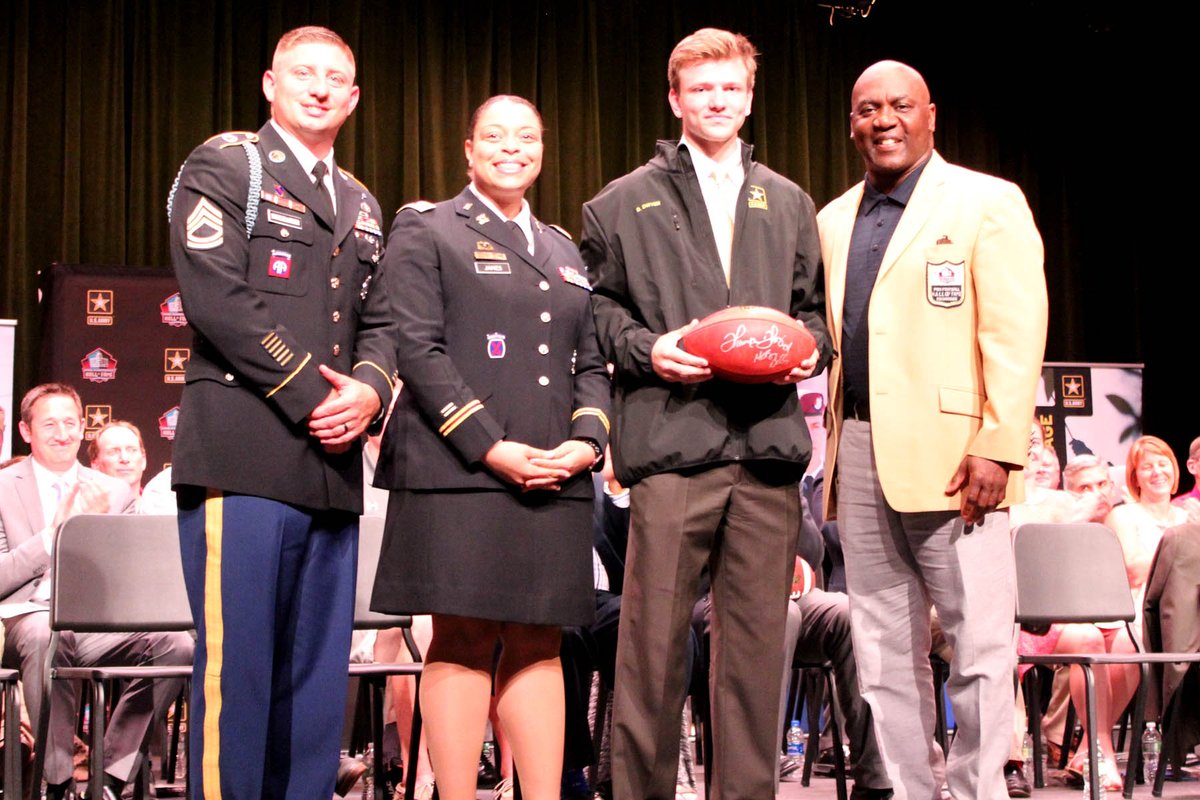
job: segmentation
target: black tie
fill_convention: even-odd
[[[524,250],[527,253],[529,253],[529,242],[523,230],[517,222],[510,220],[507,224],[512,232],[515,240]]]
[[[332,216],[336,215],[335,207],[332,196],[325,183],[324,179],[328,171],[328,165],[323,161],[318,161],[312,169],[316,187],[327,204],[327,208]]]

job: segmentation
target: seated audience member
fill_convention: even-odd
[[[1200,524],[1190,523],[1165,530],[1146,588],[1143,632],[1145,648],[1153,652],[1200,652],[1200,606],[1197,601],[1197,588],[1200,584]],[[1178,699],[1170,721],[1170,736],[1165,738],[1160,765],[1171,764],[1167,779],[1187,779],[1181,768],[1192,751],[1200,742],[1200,672],[1192,664],[1166,664],[1151,687],[1150,705],[1163,713]]]
[[[1111,733],[1114,721],[1121,715],[1137,688],[1140,673],[1135,665],[1110,665],[1095,668],[1098,745],[1106,760],[1104,783],[1109,791],[1119,790],[1121,785]],[[1033,637],[1023,632],[1021,638],[1024,652],[1068,653],[1134,652],[1134,647],[1122,623],[1054,625],[1044,637]],[[1071,519],[1061,521],[1102,522],[1112,510],[1111,489],[1107,466],[1092,454],[1075,458],[1063,471],[1064,486],[1075,502],[1078,513]],[[1057,764],[1062,743],[1066,741],[1065,726],[1068,699],[1073,702],[1080,721],[1086,729],[1087,718],[1083,672],[1078,668],[1056,667],[1050,701],[1041,726],[1050,751],[1048,763]],[[1067,766],[1068,781],[1078,785],[1082,780],[1082,763],[1088,751],[1086,736]]]
[[[786,640],[789,646],[785,652],[788,668],[786,674],[790,677],[792,660],[814,663],[830,660],[834,669],[837,699],[844,722],[846,739],[850,749],[851,763],[850,775],[854,782],[850,800],[885,800],[892,796],[891,781],[881,758],[870,708],[859,691],[856,663],[851,640],[848,596],[840,592],[827,592],[815,586],[808,586],[796,593],[788,607]],[[785,681],[781,702],[786,702],[787,686]]]
[[[1117,535],[1123,549],[1130,586],[1133,592],[1138,618],[1134,625],[1136,635],[1140,636],[1140,619],[1145,585],[1153,558],[1164,531],[1187,521],[1187,511],[1171,504],[1171,498],[1179,484],[1179,467],[1171,449],[1162,439],[1152,436],[1141,436],[1132,444],[1126,463],[1126,488],[1133,501],[1114,508],[1104,521]]]
[[[1105,495],[1102,501],[1093,493],[1077,495],[1058,490],[1060,475],[1057,454],[1043,443],[1040,424],[1035,420],[1032,429],[1024,474],[1026,493],[1024,502],[1009,507],[1010,525],[1014,531],[1023,524],[1084,522],[1096,518],[1102,519],[1111,507]],[[1022,631],[1018,641],[1018,652],[1027,655],[1060,652],[1081,648],[1089,652],[1106,650],[1106,643],[1095,627],[1089,626],[1053,626],[1046,635],[1035,635]],[[1032,788],[1023,771],[1022,743],[1027,724],[1024,704],[1019,702],[1014,706],[1014,726],[1009,759],[1004,769],[1007,790],[1010,797],[1029,797]],[[1059,690],[1062,694],[1063,707],[1055,712],[1064,712],[1068,690],[1065,670]],[[1062,736],[1063,718],[1056,719],[1059,740]],[[1064,631],[1068,631],[1068,638],[1060,644],[1059,640]],[[1106,479],[1106,467],[1100,466],[1098,470]],[[1028,667],[1022,667],[1019,673],[1023,676]],[[1082,672],[1077,677],[1082,680]]]
[[[1058,491],[1059,473],[1057,454],[1044,444],[1041,425],[1035,419],[1032,424],[1026,464],[1023,474],[1025,486],[1025,498],[1022,503],[1010,507],[1009,513],[1010,527],[1014,529],[1028,522],[1066,522],[1074,513],[1072,499],[1064,492]]]
[[[833,666],[838,700],[851,756],[852,800],[884,800],[892,796],[892,785],[880,753],[870,707],[863,699],[859,689],[857,668],[851,640],[848,596],[844,592],[824,591],[810,565],[823,563],[826,544],[813,512],[814,507],[809,495],[802,493],[800,533],[797,542],[798,569],[813,579],[793,582],[792,601],[788,605],[784,658],[787,666],[781,690],[780,726],[786,724],[785,709],[793,662],[831,662]]]
[[[1060,477],[1061,473],[1060,464],[1057,454],[1053,448],[1043,445],[1035,473],[1035,481],[1037,485],[1052,490],[1058,490],[1060,486]]]
[[[76,460],[84,429],[79,395],[68,385],[51,383],[33,387],[21,401],[19,431],[32,450],[31,458],[0,473],[0,613],[5,629],[4,666],[20,668],[31,719],[39,718],[43,694],[43,663],[49,639],[48,608],[51,556],[54,533],[64,520],[78,513],[120,513],[132,511],[134,499],[128,484],[83,466]],[[113,712],[105,735],[104,799],[119,798],[125,783],[136,774],[139,750],[153,724],[179,692],[180,681],[137,681],[129,682]],[[67,666],[108,663],[179,665],[191,663],[193,641],[187,633],[100,634],[63,632],[55,664]],[[37,743],[44,748],[47,800],[59,800],[73,792],[72,780],[74,723],[78,704],[79,684],[55,681],[51,693],[47,741]]]
[[[172,515],[177,514],[178,509],[176,495],[172,487],[172,469],[169,465],[148,481],[143,489],[137,510],[141,514],[163,514]]]
[[[129,421],[114,420],[101,427],[87,449],[91,468],[122,481],[128,485],[135,500],[135,506],[140,506],[143,473],[146,467],[146,454],[142,437],[138,428]]]
[[[1200,437],[1193,439],[1189,447],[1188,458],[1185,465],[1193,480],[1193,486],[1191,490],[1180,494],[1172,500],[1173,505],[1185,508],[1189,513],[1190,522],[1200,522],[1200,476]]]

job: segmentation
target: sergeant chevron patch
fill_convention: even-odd
[[[223,243],[223,219],[221,210],[205,197],[201,197],[187,219],[186,224],[186,244],[189,249],[200,250],[206,250],[220,247]]]

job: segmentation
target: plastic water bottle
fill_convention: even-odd
[[[362,757],[364,762],[367,766],[367,770],[362,777],[362,800],[375,800],[374,783],[375,777],[373,773],[374,758],[373,745],[369,744]]]
[[[1154,722],[1148,722],[1142,738],[1144,777],[1146,784],[1153,784],[1158,768],[1162,746],[1162,738]]]
[[[789,759],[793,759],[797,761],[802,760],[804,756],[804,735],[799,720],[793,719],[786,736],[787,750],[787,755]]]
[[[1047,741],[1044,735],[1040,737],[1041,751],[1041,764],[1043,777],[1049,773],[1047,771],[1049,764]]]
[[[1033,759],[1033,739],[1027,731],[1023,736],[1021,749],[1022,763],[1022,771],[1026,780],[1032,785],[1034,780]]]
[[[1106,767],[1106,759],[1104,755],[1100,754],[1097,768],[1100,781],[1098,796],[1102,800],[1107,799],[1107,793],[1104,778]],[[1090,767],[1089,758],[1085,755],[1082,765],[1083,778],[1084,782],[1083,789],[1083,793],[1085,797],[1090,797]]]

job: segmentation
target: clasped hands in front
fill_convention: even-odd
[[[320,374],[332,385],[329,394],[308,416],[309,433],[318,440],[326,452],[333,454],[345,452],[366,430],[381,408],[381,399],[372,387],[347,375],[338,372],[324,365],[319,365]]]
[[[545,450],[517,442],[502,440],[495,443],[483,457],[483,462],[492,472],[503,480],[521,487],[523,491],[539,490],[560,491],[562,482],[595,464],[595,450],[585,442],[577,440],[567,440],[551,450]]]

